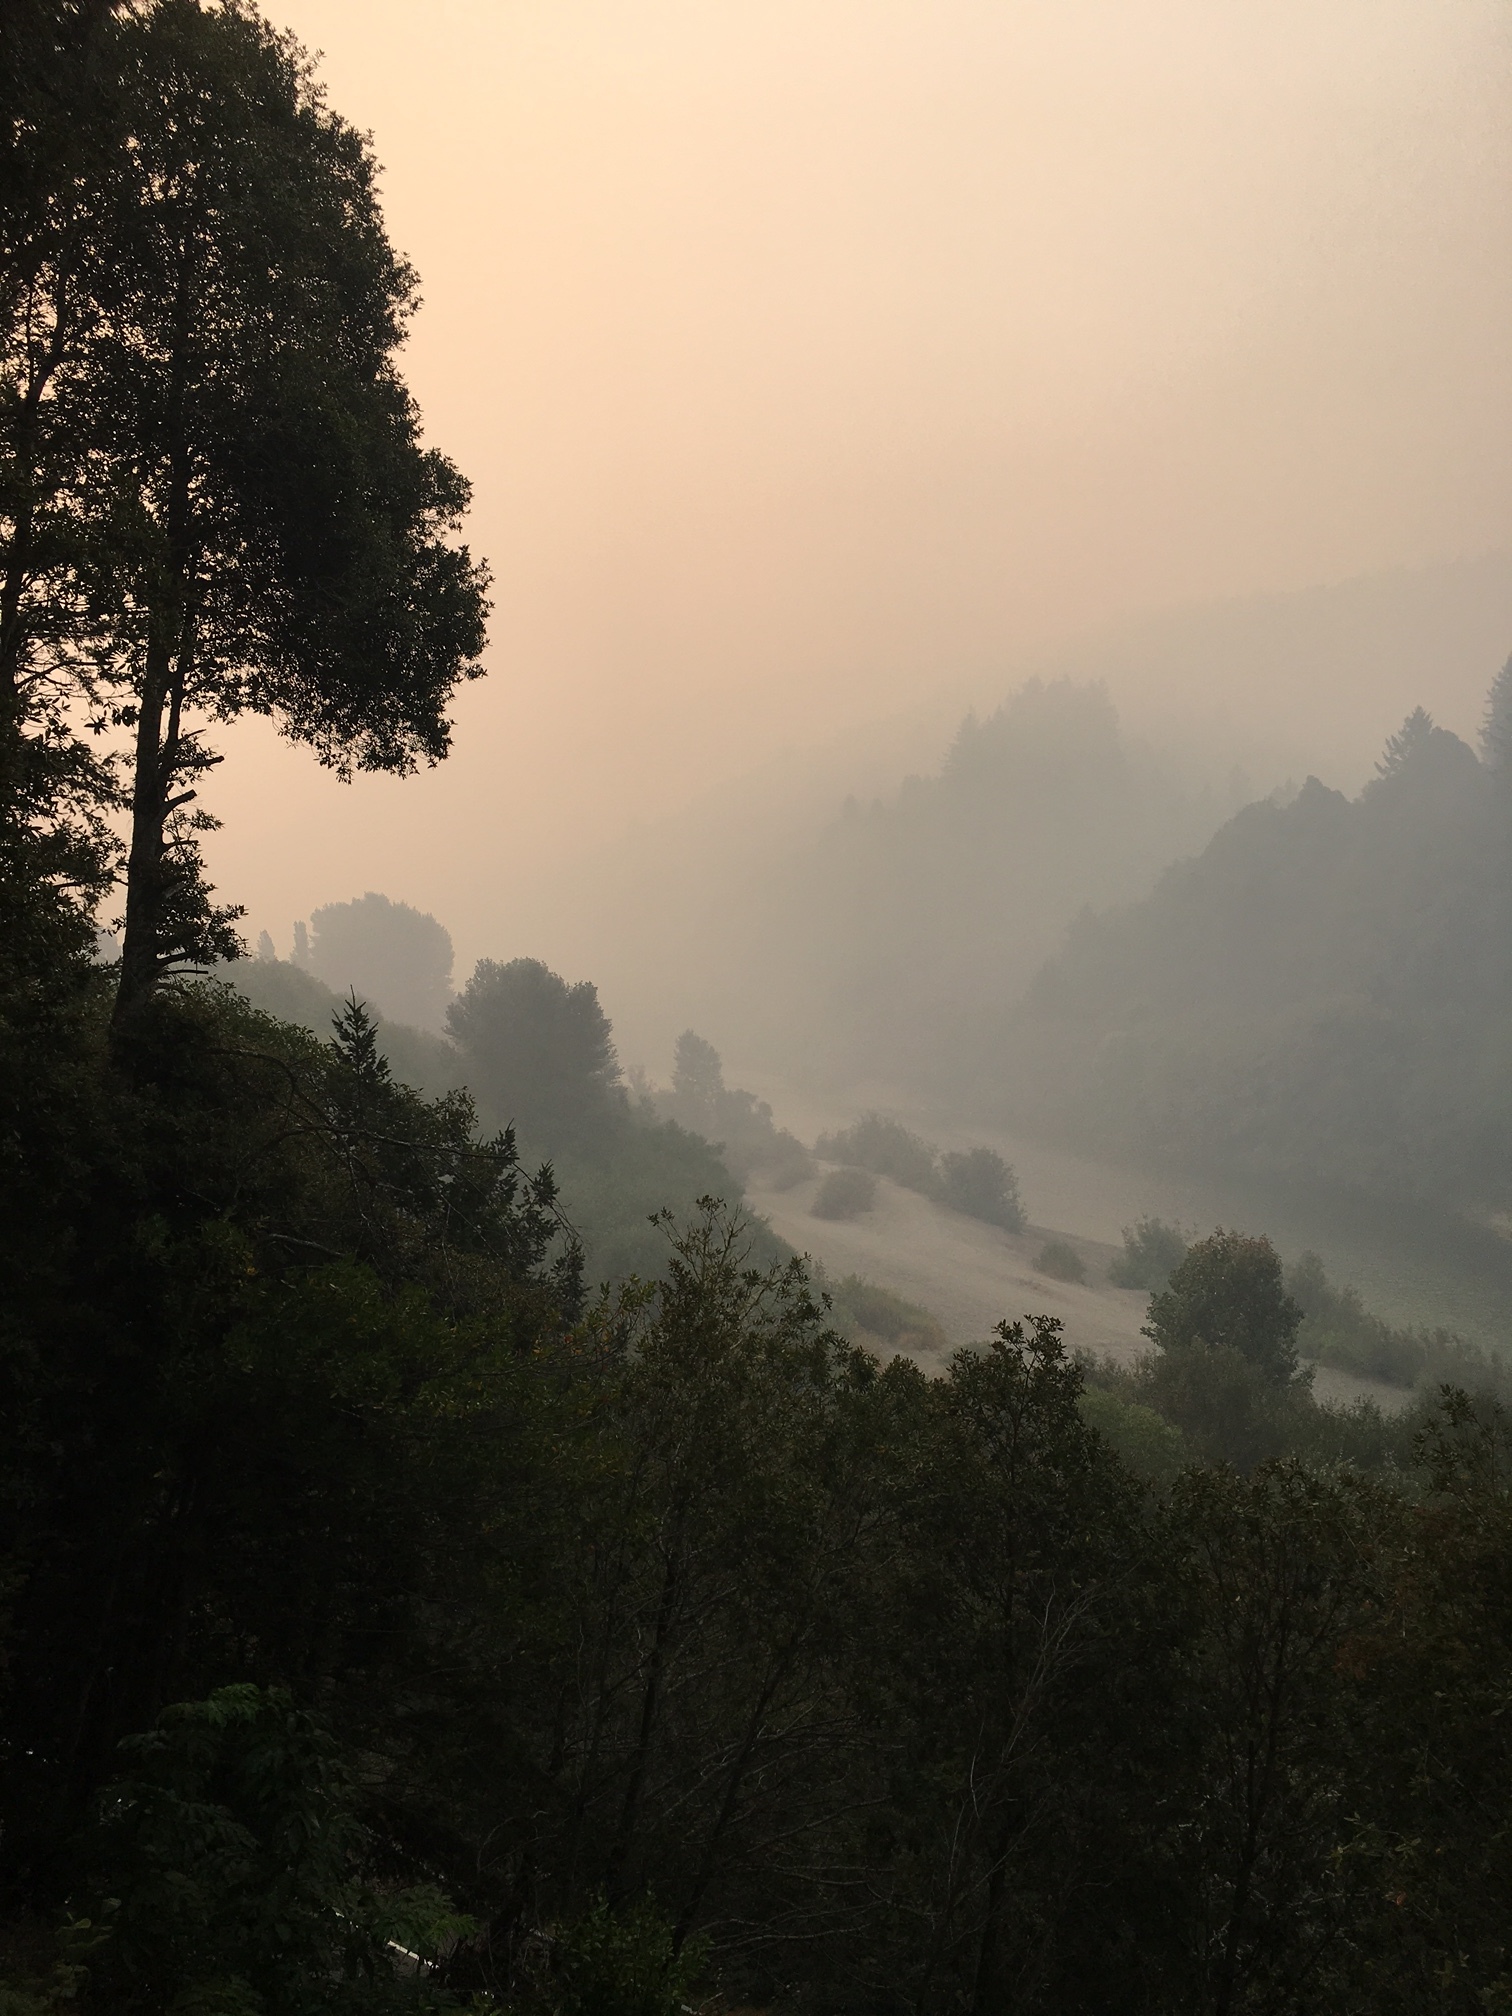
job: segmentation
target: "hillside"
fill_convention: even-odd
[[[1233,805],[1219,793],[1199,787],[1124,734],[1102,686],[1032,680],[991,715],[966,717],[937,774],[907,778],[895,793],[862,806],[852,799],[831,827],[789,861],[764,896],[760,945],[759,995],[787,1045],[802,1043],[810,1071],[839,1082],[892,1074],[919,1085],[938,1082],[980,1003],[1017,995],[1084,905],[1109,905],[1144,894],[1170,859],[1203,843]]]
[[[1148,900],[1077,922],[1062,953],[1047,964],[979,1064],[976,1091],[1022,1123],[1148,1160],[1399,1198],[1428,1197],[1493,1213],[1512,1200],[1512,892],[1508,879],[1512,800],[1507,778],[1419,711],[1390,745],[1379,775],[1353,800],[1311,778],[1292,801],[1264,800],[1236,814],[1197,858],[1171,867]]]

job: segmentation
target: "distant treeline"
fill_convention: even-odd
[[[979,1096],[995,1098],[1000,1112],[1090,1144],[1199,1168],[1485,1206],[1512,1196],[1512,776],[1491,739],[1486,761],[1419,711],[1392,740],[1376,778],[1354,802],[1311,779],[1290,803],[1264,801],[1239,812],[1197,859],[1171,867],[1152,896],[1131,908],[1082,919],[974,1066]]]
[[[749,974],[747,993],[760,1002],[769,1045],[796,1067],[844,1087],[869,1079],[894,1080],[937,1091],[955,1083],[957,1045],[974,1036],[983,1007],[1015,998],[1059,945],[1070,922],[1088,904],[1104,906],[1142,896],[1168,862],[1202,845],[1238,801],[1188,782],[1179,769],[1126,738],[1104,688],[1033,679],[992,714],[965,720],[936,775],[911,777],[888,799],[847,805],[840,818],[746,905],[746,944],[732,944],[726,956]]]

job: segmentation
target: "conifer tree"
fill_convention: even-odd
[[[1500,771],[1512,768],[1512,656],[1509,657],[1493,681],[1487,700],[1485,718],[1480,737],[1483,757],[1488,768]]]

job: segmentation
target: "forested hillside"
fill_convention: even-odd
[[[880,1074],[935,1088],[949,1079],[956,1045],[987,1003],[1016,997],[1085,905],[1105,906],[1143,894],[1170,860],[1203,844],[1234,803],[1193,785],[1122,735],[1116,713],[1102,687],[1033,680],[991,715],[964,722],[937,775],[912,777],[888,800],[848,805],[841,819],[778,876],[765,901],[772,925],[760,933],[761,962],[752,979],[790,1046],[801,1033],[805,1067],[849,1083]]]
[[[262,710],[329,763],[402,771],[445,755],[456,683],[481,673],[486,574],[459,543],[466,483],[422,438],[394,359],[416,280],[385,237],[369,143],[330,109],[305,53],[244,4],[25,0],[0,14],[0,365],[0,2011],[6,2016],[1008,2016],[1486,2015],[1512,2007],[1511,1422],[1487,1356],[1379,1322],[1310,1255],[1290,1270],[1259,1233],[1131,1227],[1124,1277],[1149,1287],[1146,1358],[1121,1372],[1077,1357],[1054,1319],[1017,1311],[933,1375],[845,1339],[808,1271],[706,1190],[726,1175],[714,1146],[629,1091],[597,989],[528,958],[481,960],[453,999],[445,932],[379,898],[353,905],[413,946],[411,1005],[448,1028],[402,1032],[292,963],[252,961],[236,988],[238,904],[206,878],[217,721]],[[1503,780],[1419,721],[1356,807],[1321,794],[1249,814],[1155,900],[1175,952],[1189,883],[1249,901],[1248,943],[1313,921],[1282,976],[1336,968],[1444,1050],[1463,955],[1462,1058],[1503,980]],[[1024,1217],[1011,1170],[991,1151],[945,1153],[872,1113],[826,1145],[972,1212],[1000,1239]],[[664,1104],[751,1168],[807,1168],[806,1154],[689,1030]],[[1381,1408],[1320,1403],[1309,1360],[1463,1378]],[[879,1345],[929,1329],[928,1314],[849,1280],[836,1297]],[[351,922],[317,912],[332,977],[355,979]],[[584,1278],[584,1225],[612,1282]],[[1266,1008],[1264,943],[1246,971]]]
[[[375,1044],[396,1077],[434,1097],[464,1093],[484,1132],[510,1130],[522,1162],[551,1168],[563,1193],[590,1282],[659,1273],[665,1246],[648,1221],[659,1210],[691,1211],[702,1196],[717,1196],[733,1206],[740,1201],[743,1186],[716,1146],[728,1130],[713,1134],[701,1109],[683,1117],[705,1123],[702,1133],[632,1097],[621,1077],[610,1024],[589,981],[570,985],[537,960],[503,962],[483,961],[452,1005],[446,1037],[374,1016]],[[300,964],[265,958],[239,961],[221,969],[228,983],[255,1006],[325,1039],[342,1012],[342,999]],[[776,1255],[779,1243],[758,1231],[753,1235],[764,1258]]]
[[[1505,1209],[1512,1190],[1512,776],[1494,747],[1486,760],[1419,710],[1390,743],[1377,776],[1353,802],[1311,778],[1291,802],[1262,801],[1239,812],[1196,859],[1175,864],[1145,902],[1076,922],[1065,950],[1044,968],[981,1068],[1003,1110],[1080,1139],[1186,1165]]]

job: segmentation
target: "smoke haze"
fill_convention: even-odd
[[[716,5],[362,0],[281,0],[270,13],[321,52],[333,103],[375,133],[392,233],[420,268],[425,296],[406,366],[432,435],[475,481],[470,538],[497,576],[489,679],[462,697],[453,759],[431,777],[340,786],[258,727],[235,730],[215,791],[228,823],[213,863],[222,887],[285,947],[291,918],[373,887],[437,913],[456,935],[459,959],[529,950],[599,972],[564,899],[643,831],[725,795],[776,830],[937,762],[966,706],[994,707],[1025,672],[1061,660],[1105,676],[1126,721],[1180,719],[1218,762],[1269,768],[1367,765],[1382,733],[1417,699],[1470,735],[1512,611],[1504,552],[1512,538],[1511,92],[1506,11],[1483,0],[1206,5],[1187,0]],[[1184,619],[1167,632],[1157,612],[1363,580],[1349,650],[1298,664],[1282,617]],[[1394,623],[1406,570],[1443,567],[1417,597],[1459,611],[1450,636]],[[666,857],[644,902],[665,905],[682,871]],[[1250,643],[1205,654],[1203,621]]]

